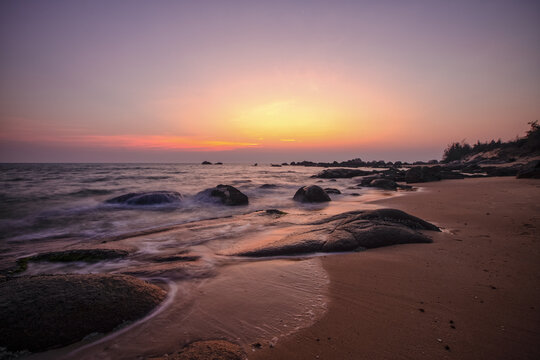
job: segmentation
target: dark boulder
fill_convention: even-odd
[[[380,178],[378,179],[374,179],[369,182],[369,187],[373,187],[386,190],[397,190],[398,186],[395,182],[395,181],[388,179]]]
[[[121,204],[138,206],[153,205],[168,204],[177,203],[182,200],[182,196],[180,193],[172,191],[153,191],[155,192],[134,193],[130,193],[113,198],[105,201],[106,203],[115,204]]]
[[[411,243],[428,243],[432,240],[418,230],[441,231],[436,226],[402,211],[393,209],[381,209],[368,211],[354,211],[333,216],[311,224],[305,231],[301,231],[290,234],[279,240],[259,246],[249,247],[238,252],[233,255],[260,257],[267,256],[278,256],[320,252],[354,251],[392,245]]]
[[[301,202],[317,203],[318,202],[327,202],[331,200],[327,193],[320,187],[316,185],[312,185],[310,186],[305,186],[300,188],[294,195],[293,200]]]
[[[441,170],[441,166],[416,166],[411,168],[406,172],[405,177],[405,181],[408,183],[416,183],[425,182],[438,181],[442,179],[440,174]]]
[[[533,178],[537,179],[540,178],[540,160],[534,160],[522,166],[520,170],[519,170],[517,174],[517,178]]]
[[[0,283],[0,345],[11,351],[27,350],[40,351],[73,343],[94,332],[105,333],[127,321],[132,321],[142,317],[158,305],[166,296],[165,290],[133,277],[122,275],[98,274],[70,274],[68,275],[47,275],[19,277]]]
[[[230,185],[224,185],[220,184],[214,188],[207,189],[201,192],[196,195],[196,199],[204,201],[218,202],[222,204],[230,206],[247,205],[249,202],[248,197],[236,188]]]
[[[325,188],[324,191],[328,194],[341,194],[341,191],[337,189],[333,188]]]
[[[212,163],[208,161],[204,161],[200,164],[205,165],[212,165]]]
[[[363,176],[373,174],[373,171],[367,171],[356,169],[336,168],[331,169],[326,169],[314,176],[317,178],[350,178],[358,176]]]

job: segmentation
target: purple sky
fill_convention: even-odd
[[[440,157],[447,143],[464,139],[472,142],[494,138],[510,139],[527,131],[527,122],[540,118],[540,1],[114,1],[5,1],[0,2],[0,162],[197,162],[202,160],[234,162],[273,162],[307,160],[343,160],[358,157],[368,160],[427,160]]]

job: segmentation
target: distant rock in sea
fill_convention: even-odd
[[[0,346],[12,351],[28,350],[33,351],[40,351],[73,343],[94,332],[106,333],[127,321],[132,321],[142,317],[158,305],[166,297],[166,292],[159,287],[130,276],[103,274],[69,274],[67,275],[45,275],[16,277],[0,283]]]
[[[319,178],[328,178],[326,179],[335,178],[351,178],[353,177],[369,175],[375,173],[372,171],[367,171],[356,169],[334,168],[332,169],[326,169],[314,176],[314,177]]]
[[[292,199],[299,202],[310,203],[327,202],[331,200],[327,193],[320,187],[316,185],[312,185],[310,186],[306,186],[299,188]]]
[[[200,164],[205,165],[212,165],[212,163],[208,161],[204,161]]]
[[[355,251],[398,244],[415,243],[428,243],[433,240],[417,230],[441,231],[436,226],[402,211],[393,209],[382,209],[367,211],[352,211],[333,216],[311,224],[305,231],[295,232],[277,241],[247,249],[242,250],[232,255],[260,257],[267,256],[278,256],[322,252]]]
[[[195,197],[197,200],[202,201],[219,202],[225,205],[232,206],[243,205],[247,205],[249,202],[248,197],[236,188],[230,185],[224,185],[220,184],[214,188],[207,189],[197,194]]]
[[[153,191],[155,192],[134,193],[130,193],[113,198],[105,201],[106,203],[115,204],[138,205],[142,206],[147,205],[154,205],[176,203],[182,201],[182,196],[180,193],[172,191]]]

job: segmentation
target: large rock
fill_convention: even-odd
[[[247,205],[249,202],[248,197],[236,188],[230,185],[224,185],[220,184],[214,188],[207,189],[201,192],[196,195],[196,199],[203,201],[219,202],[225,205],[233,206],[242,205]]]
[[[317,178],[350,178],[358,176],[363,176],[368,175],[373,173],[373,171],[367,171],[356,169],[336,168],[331,169],[326,169],[314,176]]]
[[[425,182],[438,181],[442,179],[440,174],[441,170],[441,166],[416,166],[411,168],[406,172],[405,177],[405,181],[408,183],[416,183]]]
[[[153,192],[130,193],[113,198],[106,201],[107,203],[116,204],[134,205],[137,206],[151,205],[168,204],[180,202],[182,200],[182,196],[180,193],[172,191],[155,191]]]
[[[540,178],[540,160],[534,160],[522,166],[522,167],[517,174],[517,178],[536,178],[536,179]]]
[[[381,209],[368,211],[356,211],[340,214],[314,223],[304,231],[294,233],[274,242],[241,250],[233,255],[258,257],[269,256],[278,256],[320,252],[354,251],[392,245],[411,243],[430,243],[431,239],[417,230],[441,231],[436,226],[399,210],[391,209]]]
[[[0,283],[0,346],[12,351],[24,350],[41,351],[54,347],[64,346],[80,340],[87,335],[95,332],[106,333],[125,322],[141,318],[159,304],[166,296],[165,290],[133,277],[122,275],[96,274],[71,274],[69,275],[47,275],[19,277]]]
[[[293,198],[293,200],[301,202],[307,202],[311,203],[322,202],[327,202],[331,200],[327,193],[320,187],[316,185],[309,186],[305,186],[298,189]]]
[[[380,178],[378,179],[374,179],[370,181],[369,186],[370,187],[372,187],[387,190],[397,190],[398,186],[395,181],[388,179]]]

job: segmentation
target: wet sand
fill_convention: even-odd
[[[375,202],[380,206],[397,208],[443,227],[444,233],[431,234],[435,243],[403,245],[348,254],[321,257],[330,279],[328,312],[315,324],[281,340],[272,347],[267,344],[249,353],[249,359],[499,359],[540,359],[540,182],[536,180],[507,178],[480,179],[452,180],[421,184],[421,191]]]

